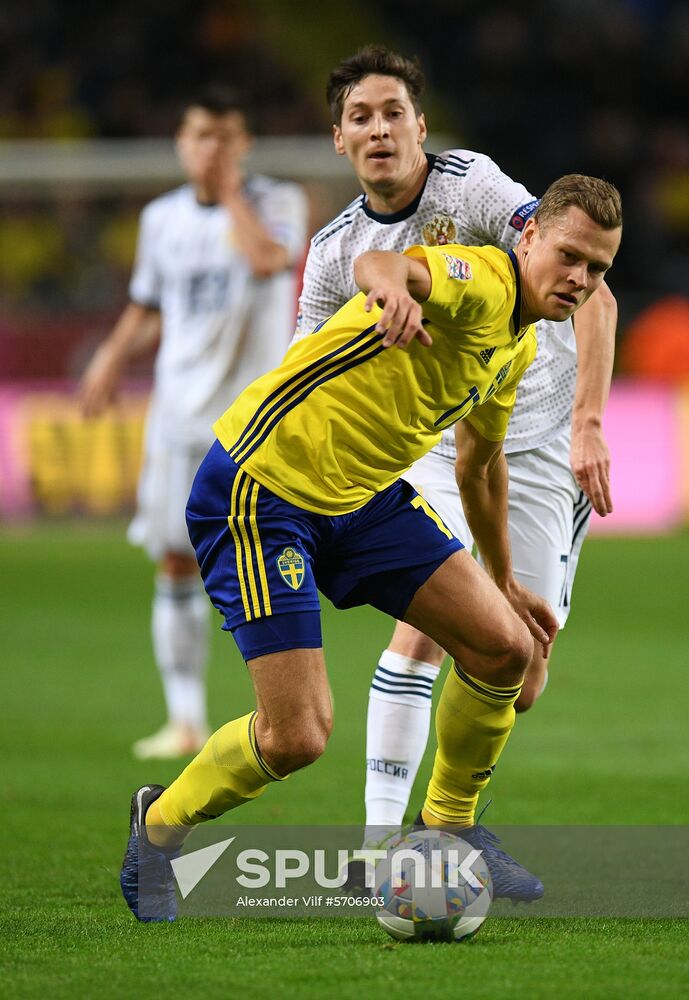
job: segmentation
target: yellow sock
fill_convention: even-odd
[[[514,705],[522,685],[508,688],[494,687],[465,673],[456,663],[448,674],[436,712],[437,750],[422,817],[427,826],[443,825],[472,826],[479,794],[489,781],[499,756],[507,741],[515,720]]]
[[[228,723],[213,734],[203,748],[179,776],[148,809],[146,816],[146,828],[149,841],[159,846],[169,846],[181,843],[192,828],[201,822],[214,818],[233,808],[260,795],[271,781],[284,780],[268,766],[261,756],[255,737],[255,723],[257,712],[248,715]]]

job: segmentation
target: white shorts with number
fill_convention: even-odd
[[[153,560],[158,561],[167,553],[196,556],[188,535],[185,514],[187,502],[195,474],[208,449],[206,446],[185,446],[169,443],[156,423],[156,415],[152,410],[149,414],[146,435],[144,460],[137,493],[137,511],[129,527],[127,535],[129,541],[144,548]]]
[[[569,613],[572,590],[581,548],[587,531],[591,508],[589,500],[576,483],[569,464],[569,432],[540,448],[508,455],[509,479],[509,530],[515,576],[522,584],[548,600],[559,621],[560,627],[564,627]],[[404,476],[435,509],[455,535],[471,550],[473,540],[464,516],[456,483],[453,461],[432,452],[414,464]]]

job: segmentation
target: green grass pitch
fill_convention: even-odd
[[[7,997],[203,998],[252,997],[365,999],[386,996],[437,998],[677,998],[689,995],[689,920],[490,919],[474,941],[455,946],[395,944],[371,919],[289,920],[186,919],[175,925],[137,925],[123,904],[116,879],[125,842],[130,791],[146,781],[168,782],[179,769],[175,764],[140,765],[129,756],[129,744],[161,723],[162,702],[147,639],[152,570],[142,555],[125,544],[122,525],[66,524],[0,533],[1,662],[0,737],[2,749],[0,887],[0,988]],[[570,624],[557,643],[547,694],[531,713],[521,718],[491,786],[491,823],[689,824],[687,712],[689,704],[689,534],[664,539],[590,540],[584,551]],[[352,823],[361,821],[365,714],[369,678],[391,624],[368,608],[343,614],[325,610],[325,642],[336,706],[335,731],[326,754],[319,762],[235,815],[239,823]],[[210,673],[212,722],[218,724],[251,708],[250,685],[231,640],[217,629]],[[430,764],[428,756],[418,780],[414,804],[418,808]]]

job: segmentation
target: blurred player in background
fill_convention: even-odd
[[[419,104],[425,80],[418,64],[380,47],[368,47],[334,68],[327,87],[336,151],[349,159],[364,192],[312,239],[301,292],[296,339],[308,334],[356,291],[352,262],[367,247],[400,251],[412,243],[514,246],[539,202],[523,185],[513,182],[484,154],[464,149],[452,149],[437,156],[425,152],[426,124]],[[521,383],[505,444],[509,473],[509,525],[516,579],[549,601],[563,627],[568,617],[573,582],[592,504],[602,517],[610,512],[609,455],[600,425],[611,378],[617,310],[613,295],[603,284],[572,321],[538,323],[538,356]],[[400,622],[379,661],[370,690],[367,733],[366,823],[370,827],[401,824],[429,733],[432,688],[445,655],[443,648],[407,623]],[[440,444],[405,475],[471,551],[472,539],[457,491],[455,442],[452,430],[446,431]],[[547,680],[546,658],[538,642],[515,710],[527,710],[541,693]]]
[[[189,541],[184,512],[194,474],[213,437],[212,422],[248,384],[280,361],[289,340],[296,301],[295,268],[304,253],[308,205],[300,187],[261,176],[246,176],[243,165],[252,143],[245,106],[231,89],[215,84],[187,101],[176,137],[177,152],[188,183],[152,201],[142,212],[136,261],[130,285],[130,302],[85,371],[80,388],[84,415],[97,416],[114,401],[127,362],[159,342],[147,428],[144,465],[139,486],[137,514],[129,529],[129,540],[144,547],[158,565],[152,611],[153,647],[165,694],[167,721],[158,732],[133,744],[137,758],[171,758],[197,751],[208,738],[205,677],[207,655],[209,604],[201,586],[194,552]]]

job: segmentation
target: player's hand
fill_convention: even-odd
[[[422,307],[405,289],[378,286],[370,289],[366,298],[365,309],[369,313],[376,304],[382,308],[382,314],[375,328],[375,332],[383,334],[383,346],[387,348],[393,346],[404,348],[416,337],[425,348],[432,344],[432,339],[422,324]]]
[[[558,620],[547,601],[521,585],[516,580],[512,580],[511,584],[503,590],[508,600],[518,615],[525,623],[534,639],[541,644],[544,658],[548,657],[559,628]]]
[[[116,401],[121,377],[121,366],[110,352],[101,347],[96,353],[87,368],[79,384],[77,394],[81,406],[82,414],[85,418],[94,418],[99,416],[111,405]]]
[[[224,204],[241,195],[244,177],[239,163],[234,158],[226,157],[219,158],[215,173],[215,182],[218,201]]]
[[[610,483],[610,454],[600,427],[585,424],[579,427],[573,426],[570,453],[570,461],[573,474],[578,484],[587,496],[597,514],[604,517],[613,511]]]

